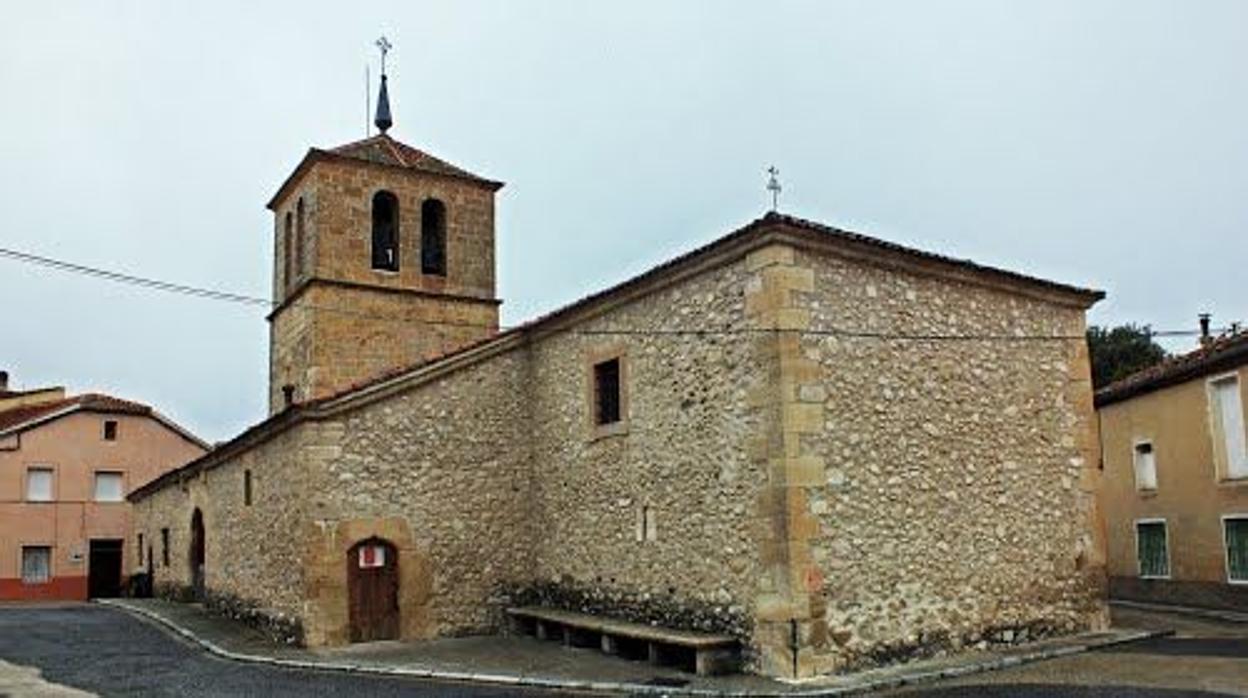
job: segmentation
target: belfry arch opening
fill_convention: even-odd
[[[372,200],[372,269],[386,271],[398,271],[400,267],[399,246],[399,203],[397,197],[391,192],[383,190],[375,193]]]

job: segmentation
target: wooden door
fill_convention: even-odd
[[[88,595],[92,598],[104,598],[120,596],[122,579],[122,561],[124,541],[113,539],[91,539],[89,543],[88,582]]]
[[[205,556],[206,539],[202,513],[197,507],[193,513],[191,525],[191,539],[188,554],[192,589],[196,598],[201,601],[205,599],[206,554]]]
[[[398,599],[399,583],[397,550],[392,545],[379,539],[371,539],[362,542],[351,548],[347,556],[347,571],[349,592],[350,642],[366,642],[380,640],[399,639],[399,616]]]

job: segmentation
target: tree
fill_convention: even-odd
[[[1153,341],[1151,327],[1147,325],[1126,324],[1110,328],[1093,325],[1087,329],[1087,338],[1091,359],[1094,389],[1098,389],[1138,371],[1155,365],[1167,358],[1168,354],[1163,348]]]

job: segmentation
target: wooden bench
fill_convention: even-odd
[[[515,631],[542,639],[558,640],[569,646],[600,648],[603,652],[636,660],[645,659],[656,665],[674,666],[703,675],[731,673],[739,670],[740,656],[738,642],[732,636],[675,630],[543,607],[526,606],[505,609]]]

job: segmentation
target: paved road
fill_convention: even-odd
[[[162,630],[119,611],[91,605],[64,605],[60,606],[8,606],[0,608],[0,659],[10,664],[41,669],[44,681],[107,696],[331,696],[335,698],[358,695],[377,696],[530,696],[571,694],[440,683],[410,679],[346,675],[337,673],[302,671],[242,664],[216,658],[175,638]],[[9,693],[27,692],[29,683],[9,682]],[[4,668],[0,665],[0,696],[5,695]]]
[[[0,606],[0,695],[81,696],[80,690],[105,696],[448,696],[510,696],[571,695],[404,679],[293,670],[244,664],[216,658],[145,622],[119,611],[91,605]],[[1135,627],[1178,627],[1178,636],[1033,664],[998,672],[900,690],[896,695],[948,698],[1007,696],[1011,698],[1191,698],[1221,695],[1248,695],[1248,625],[1233,626],[1161,615],[1118,613],[1119,621]]]
[[[1175,635],[1027,665],[1005,670],[896,691],[891,695],[908,697],[960,698],[974,696],[1068,696],[1072,698],[1107,698],[1111,696],[1169,698],[1235,695],[1248,697],[1248,624],[1225,623],[1179,615],[1114,608],[1114,624],[1127,627],[1175,630]]]

